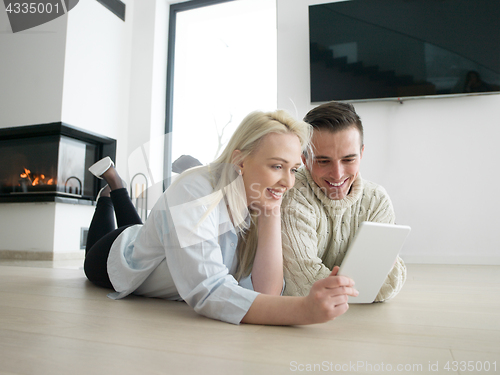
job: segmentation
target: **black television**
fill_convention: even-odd
[[[500,91],[500,0],[349,0],[309,6],[311,102],[366,100],[389,98],[403,98],[429,96],[441,96]]]

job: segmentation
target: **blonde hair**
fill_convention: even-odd
[[[278,110],[273,112],[265,112],[255,111],[246,116],[237,128],[220,156],[208,166],[203,168],[209,168],[215,193],[208,209],[199,222],[203,221],[222,199],[226,201],[232,221],[238,233],[238,244],[237,248],[238,260],[238,265],[235,277],[238,280],[249,275],[252,268],[257,246],[257,215],[250,211],[251,219],[249,223],[246,219],[248,214],[246,196],[242,177],[238,174],[237,167],[244,159],[253,153],[258,151],[259,146],[263,138],[270,133],[287,134],[295,134],[299,139],[302,151],[306,150],[312,134],[312,127],[303,121],[297,120],[283,110]],[[234,150],[239,150],[237,159],[233,159]]]
[[[234,170],[231,166],[237,165],[252,153],[257,152],[262,139],[267,135],[271,133],[286,134],[291,133],[297,135],[303,152],[307,146],[312,133],[312,129],[309,124],[295,119],[282,109],[272,112],[253,112],[245,117],[231,138],[222,154],[213,163],[219,165],[228,170],[223,171],[215,189],[221,189],[229,185],[237,189],[226,189],[226,198],[235,226],[240,230],[237,249],[238,261],[238,268],[235,276],[238,280],[250,274],[252,268],[257,246],[258,235],[257,230],[257,216],[251,212],[250,224],[239,215],[246,212],[240,208],[241,202],[246,202],[245,190],[240,188],[234,184]],[[234,150],[240,151],[236,160],[232,159]]]

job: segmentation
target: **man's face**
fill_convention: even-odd
[[[303,156],[303,161],[315,182],[325,193],[331,200],[339,200],[345,198],[348,194],[352,184],[359,174],[360,162],[363,154],[364,148],[361,144],[359,131],[355,127],[351,127],[347,129],[339,132],[332,132],[328,130],[315,130],[312,137],[311,144],[313,155],[308,154],[307,161]]]

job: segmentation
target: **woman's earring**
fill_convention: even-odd
[[[241,176],[242,175],[242,171],[240,167],[236,165],[234,165],[234,168],[237,174]]]

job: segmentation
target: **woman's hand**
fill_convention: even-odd
[[[348,309],[348,296],[357,296],[359,293],[354,288],[354,281],[348,277],[342,276],[337,276],[338,268],[335,266],[330,276],[316,282],[312,287],[308,296],[304,297],[278,296],[259,294],[242,320],[242,323],[281,325],[302,325],[320,323],[326,322],[332,320],[346,312]]]
[[[307,310],[312,323],[320,323],[332,320],[348,311],[348,296],[356,297],[359,293],[354,287],[354,281],[348,277],[342,276],[336,276],[339,269],[336,265],[329,276],[313,284],[309,294],[305,300]]]

